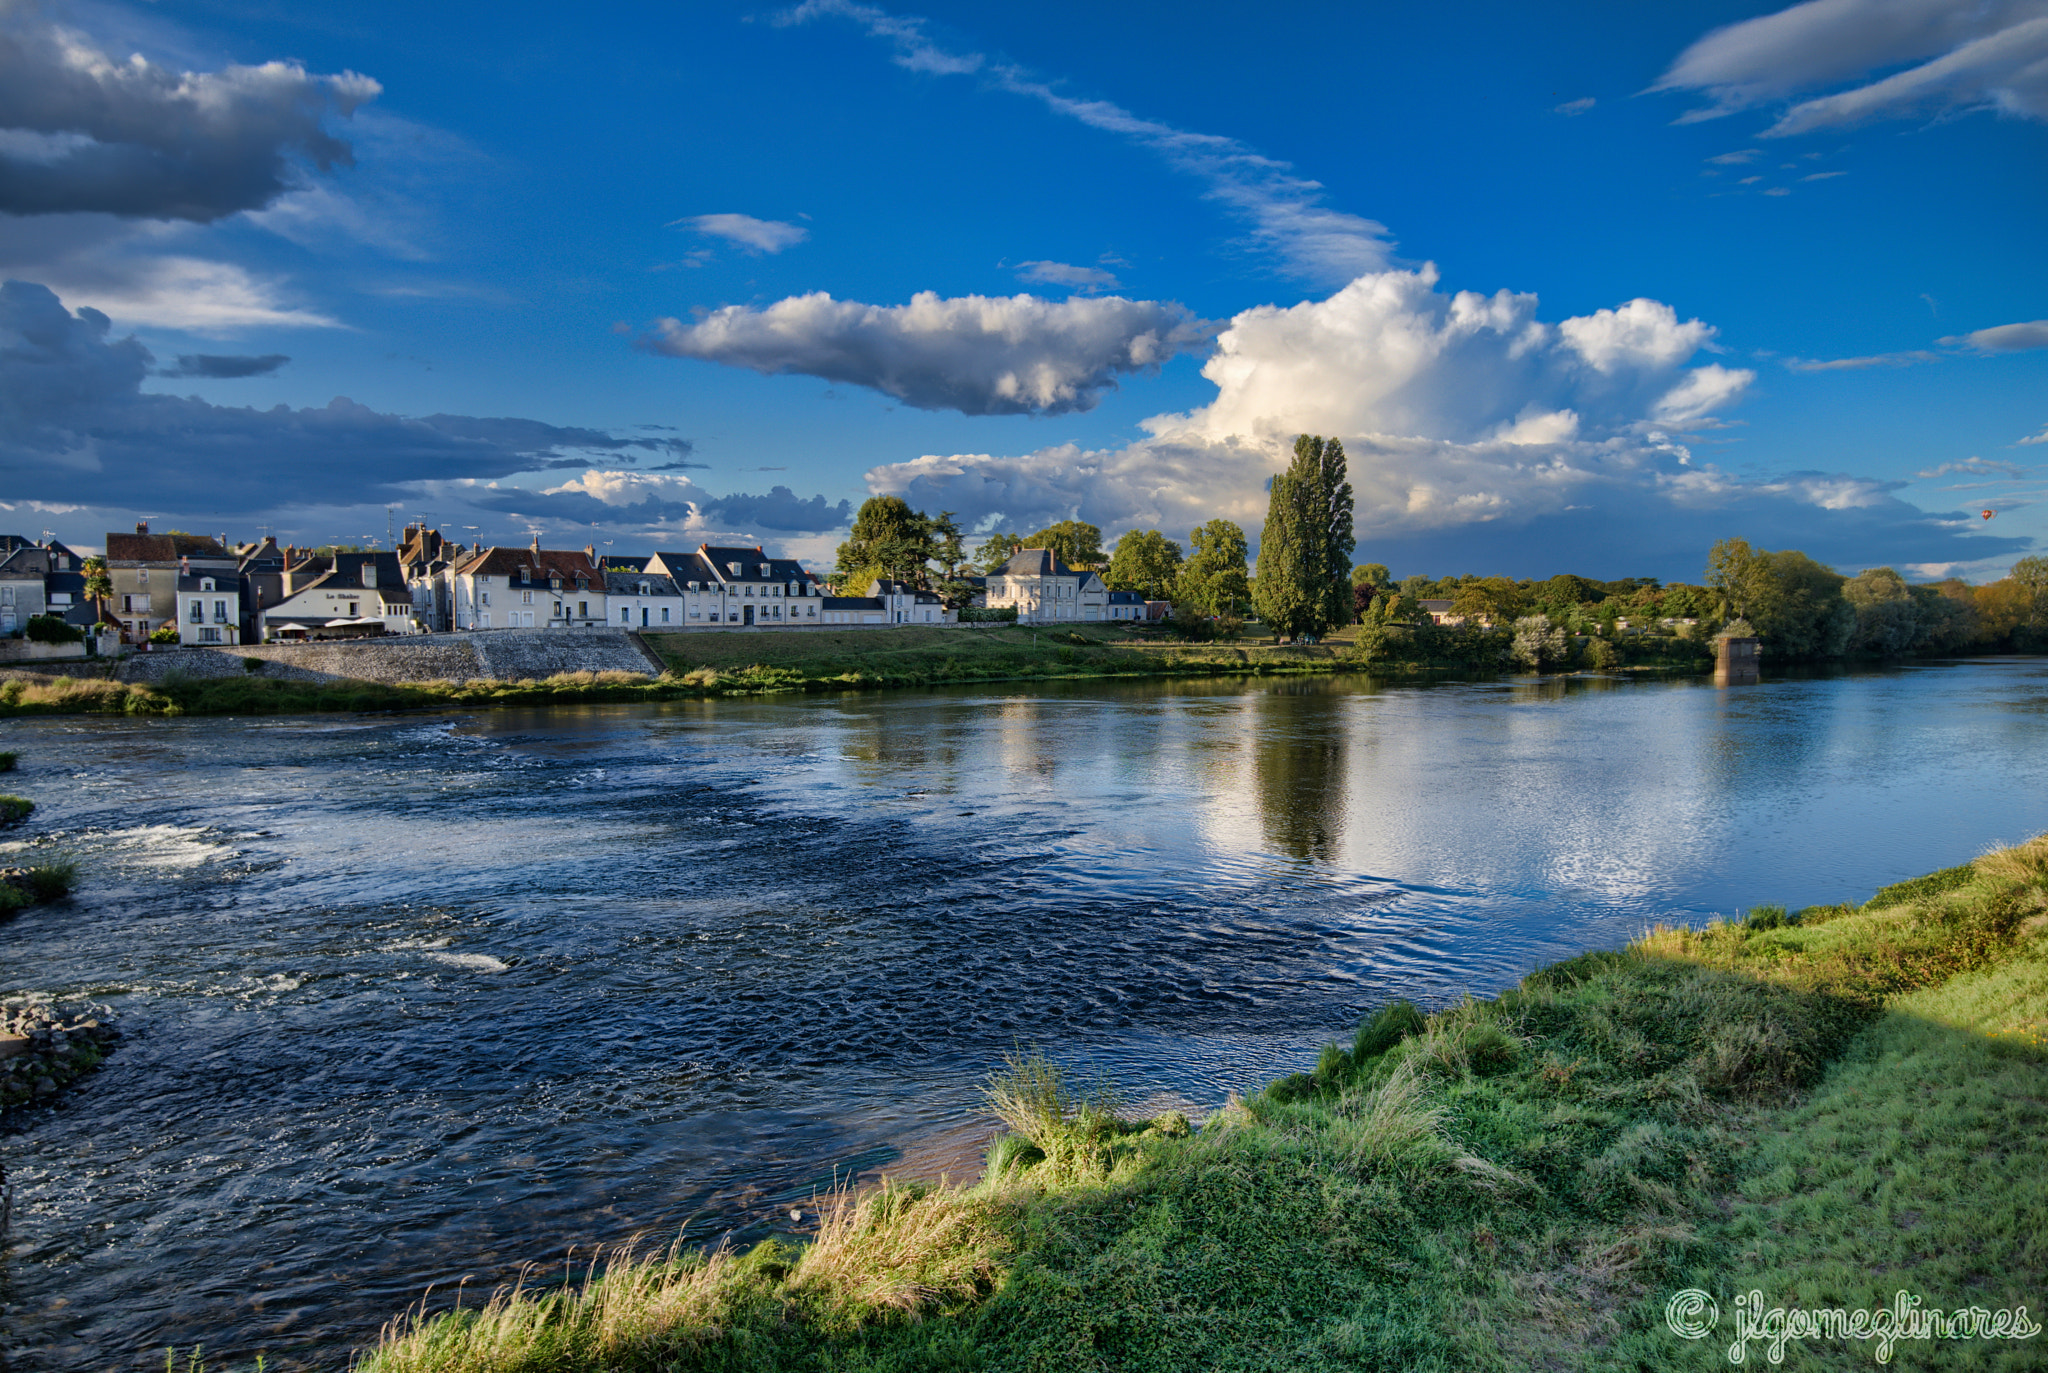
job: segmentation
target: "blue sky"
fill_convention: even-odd
[[[1266,482],[1302,429],[1344,438],[1359,494],[1359,554],[1405,572],[1697,576],[1714,537],[1804,549],[1846,570],[1880,564],[1988,578],[2047,541],[2048,342],[2048,1],[1817,0],[1809,5],[1285,6],[1249,22],[1242,6],[708,3],[563,9],[347,4],[0,5],[0,277],[0,527],[92,545],[133,521],[304,541],[382,537],[387,504],[467,538],[643,550],[735,536],[826,565],[853,507],[876,491],[1016,531],[1078,514],[1111,532],[1237,518],[1256,540]]]

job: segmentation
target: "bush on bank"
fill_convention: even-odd
[[[807,1244],[613,1258],[567,1287],[500,1292],[483,1305],[397,1319],[357,1366],[365,1373],[679,1369],[1462,1369],[1708,1367],[1726,1350],[1682,1341],[1662,1326],[1663,1301],[1684,1286],[1721,1292],[1724,1310],[1757,1261],[1767,1261],[1788,1303],[1856,1305],[1874,1289],[1937,1281],[1930,1304],[2008,1307],[2033,1298],[2048,1192],[2030,1147],[2048,1121],[2038,1088],[2048,1014],[2048,836],[1888,890],[1861,907],[1761,908],[1742,921],[1651,932],[1622,951],[1585,954],[1531,974],[1512,992],[1427,1015],[1398,1002],[1324,1050],[1313,1067],[1219,1111],[1194,1132],[1176,1115],[1132,1121],[1040,1056],[1015,1057],[989,1082],[989,1106],[1008,1128],[991,1142],[984,1176],[968,1188],[898,1183],[830,1196]],[[1883,1272],[1860,1264],[1858,1198],[1882,1174],[1906,1196],[1995,1185],[1998,1208],[1968,1206],[1889,1247]],[[1825,1165],[1824,1204],[1814,1216],[1784,1169]],[[1893,1101],[1885,1074],[1911,1071],[1912,1101]],[[1974,1153],[1976,1177],[1945,1178],[1957,1149]]]

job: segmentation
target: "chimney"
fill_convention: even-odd
[[[594,543],[586,543],[586,556],[594,565],[597,560]]]
[[[138,536],[146,536],[149,532],[149,527],[147,521],[138,521],[135,527],[135,531]]]
[[[534,531],[532,538],[532,551],[537,563],[541,551],[538,531]]]

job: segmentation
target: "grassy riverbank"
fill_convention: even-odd
[[[628,672],[569,672],[542,679],[379,683],[363,681],[305,682],[263,677],[169,677],[155,684],[124,683],[101,676],[0,681],[0,717],[65,714],[169,715],[252,715],[656,701],[1003,681],[1079,680],[1122,677],[1177,677],[1361,670],[1344,642],[1300,646],[1254,643],[1189,645],[1173,640],[1128,641],[1112,626],[1087,626],[1073,631],[904,627],[863,631],[736,631],[714,634],[648,636],[670,668],[653,679]]]
[[[679,1369],[1635,1369],[1725,1366],[1736,1293],[1756,1288],[1783,1306],[1881,1307],[1902,1287],[1934,1307],[2038,1305],[2048,1265],[2048,1172],[2038,1165],[2048,1106],[2048,837],[1846,904],[1649,934],[1622,952],[1587,954],[1534,974],[1504,996],[1424,1016],[1399,1003],[1324,1050],[1313,1068],[1221,1110],[1193,1132],[1177,1117],[1128,1121],[1036,1056],[1014,1060],[992,1082],[991,1105],[1010,1128],[992,1142],[986,1174],[971,1186],[892,1185],[830,1199],[808,1244],[619,1261],[567,1289],[502,1294],[486,1305],[395,1324],[357,1366],[365,1373]],[[1897,1367],[2033,1367],[2044,1338],[1896,1347]],[[1665,1302],[1682,1287],[1708,1291],[1723,1312],[1721,1337],[1689,1343],[1665,1328]],[[1794,1366],[1863,1366],[1871,1347],[1842,1341],[1791,1346]]]

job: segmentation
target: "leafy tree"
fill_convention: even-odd
[[[1251,597],[1248,570],[1248,545],[1243,530],[1233,522],[1216,518],[1190,532],[1191,553],[1181,568],[1178,583],[1178,598],[1212,616],[1234,615]]]
[[[1708,585],[1719,593],[1728,611],[1750,620],[1768,654],[1784,658],[1833,657],[1843,652],[1857,626],[1856,610],[1842,595],[1845,578],[1795,549],[1773,552],[1754,549],[1741,539],[1728,539],[1715,543],[1708,564]]]
[[[1353,586],[1366,585],[1378,587],[1387,585],[1391,579],[1389,569],[1383,564],[1369,563],[1353,567],[1351,577]]]
[[[1571,639],[1563,628],[1553,624],[1547,615],[1537,614],[1515,620],[1511,653],[1516,662],[1533,672],[1562,665],[1568,659],[1572,648]]]
[[[1000,570],[1010,557],[1024,546],[1023,541],[1014,534],[998,531],[988,536],[977,551],[975,557],[975,565],[985,574],[993,574]]]
[[[2017,614],[2014,632],[2015,647],[2035,651],[2048,646],[2048,558],[2030,556],[2017,560],[2006,580],[2012,583],[2017,593],[2014,598]]]
[[[1093,568],[1104,562],[1101,529],[1091,524],[1077,520],[1065,520],[1025,537],[1022,547],[1049,549],[1071,568]]]
[[[1349,573],[1355,543],[1352,489],[1347,478],[1341,441],[1301,434],[1289,470],[1273,478],[1267,521],[1262,535],[1255,600],[1261,618],[1281,635],[1321,634],[1334,624],[1348,623],[1352,615]]]
[[[1156,530],[1130,530],[1120,537],[1111,558],[1106,580],[1112,590],[1139,592],[1149,599],[1172,599],[1183,560],[1180,546]]]
[[[1470,619],[1483,619],[1495,625],[1509,624],[1524,616],[1528,608],[1528,597],[1521,587],[1505,577],[1471,578],[1452,596],[1454,612]]]
[[[929,521],[928,531],[933,540],[933,556],[940,565],[947,580],[956,578],[967,559],[962,534],[951,511],[942,511],[937,517]]]
[[[855,519],[849,539],[839,546],[834,577],[845,594],[860,594],[868,583],[883,578],[910,581],[921,587],[929,587],[928,561],[933,557],[932,521],[896,496],[875,496],[864,502]]]

